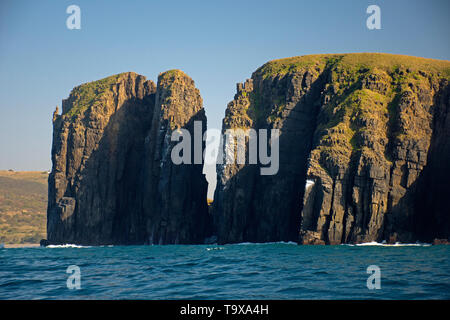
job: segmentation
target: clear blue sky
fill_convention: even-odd
[[[249,78],[254,70],[269,60],[306,54],[360,52],[386,52],[449,60],[450,1],[400,1],[355,0],[327,1],[230,1],[79,1],[10,1],[0,0],[0,169],[31,170],[48,170],[51,166],[50,156],[52,133],[51,118],[55,105],[61,105],[61,100],[67,97],[74,86],[121,72],[134,71],[155,81],[160,72],[175,68],[181,69],[193,78],[202,95],[207,114],[209,127],[220,128],[226,105],[235,94],[235,84]],[[81,7],[81,30],[67,30],[66,25],[66,9],[71,3]],[[381,30],[367,30],[366,25],[366,9],[371,3],[381,7]],[[207,176],[211,179],[215,174],[210,169]]]

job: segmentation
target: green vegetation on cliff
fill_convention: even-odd
[[[422,58],[418,57],[380,53],[351,53],[349,54],[323,54],[300,56],[274,60],[268,62],[254,72],[259,74],[265,78],[288,73],[301,71],[313,67],[322,70],[328,65],[332,65],[344,69],[356,71],[363,69],[370,69],[377,68],[390,73],[400,66],[409,67],[411,72],[415,72],[427,70],[433,73],[440,73],[449,80],[450,76],[450,65],[449,61]]]
[[[307,75],[316,80],[322,75],[321,103],[315,138],[316,152],[321,153],[320,159],[333,159],[335,165],[346,163],[354,152],[369,152],[373,147],[390,159],[389,150],[382,145],[389,140],[394,141],[408,139],[419,140],[427,128],[414,127],[410,112],[400,112],[399,103],[402,98],[425,102],[428,96],[417,96],[422,92],[429,92],[431,83],[437,84],[442,79],[450,79],[450,62],[409,56],[377,53],[354,53],[350,54],[324,54],[295,57],[270,61],[255,71],[252,78],[259,83],[260,89],[249,93],[251,106],[244,111],[259,123],[266,122],[272,124],[282,121],[287,102],[285,90],[271,86],[270,101],[262,101],[262,95],[267,95],[266,81],[285,87],[296,77],[303,77],[305,80]],[[418,117],[427,117],[420,108],[413,111]],[[429,105],[433,101],[427,101]]]
[[[163,81],[173,81],[176,76],[183,77],[189,77],[181,70],[177,69],[173,69],[161,73],[159,74],[158,79],[160,82]]]
[[[225,112],[224,127],[267,128],[280,129],[280,169],[275,177],[261,177],[245,167],[229,166],[219,170],[215,206],[224,213],[220,225],[232,227],[220,229],[219,238],[221,242],[268,241],[290,240],[300,236],[300,242],[308,244],[333,244],[377,241],[408,242],[436,237],[440,229],[439,237],[447,238],[445,208],[444,196],[423,196],[439,177],[448,170],[448,104],[450,72],[450,62],[414,57],[375,53],[358,53],[354,54],[328,54],[288,58],[268,62],[254,72],[251,79],[237,85],[237,93]],[[423,198],[433,205],[436,199],[440,206],[424,205],[419,199]],[[442,179],[441,185],[448,184],[448,179]],[[428,222],[430,216],[436,217],[436,221]],[[252,219],[252,227],[248,228],[248,219]],[[299,219],[299,199],[302,203]]]
[[[103,79],[83,84],[74,88],[69,96],[72,100],[70,109],[64,111],[63,115],[67,115],[71,117],[74,117],[82,113],[92,106],[97,102],[101,101],[101,98],[104,93],[110,90],[112,85],[116,84],[121,77],[126,75],[131,72],[127,72],[107,77]]]

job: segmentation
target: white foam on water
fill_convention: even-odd
[[[245,242],[233,244],[229,244],[232,245],[271,245],[276,244],[293,245],[299,245],[295,242],[289,241],[290,242],[281,241],[277,242],[267,242],[263,243]]]
[[[355,246],[374,246],[391,247],[395,247],[414,246],[431,246],[431,244],[425,243],[403,243],[397,242],[394,244],[388,244],[384,242],[383,243],[379,243],[374,241],[371,242],[363,243],[352,245],[346,244],[344,245]]]
[[[45,247],[47,248],[89,248],[92,246],[84,246],[72,244],[66,244],[62,245],[49,245]]]
[[[212,247],[210,248],[206,248],[207,251],[216,250],[223,250],[226,248],[222,247]]]

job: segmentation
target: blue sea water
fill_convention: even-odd
[[[23,248],[0,249],[0,299],[450,299],[450,246],[301,246],[290,243],[273,243],[267,244],[139,246],[85,247]],[[69,275],[66,270],[69,265],[78,265],[81,272],[81,289],[68,290],[66,282]],[[377,265],[381,271],[381,288],[372,290],[367,289],[368,265]]]

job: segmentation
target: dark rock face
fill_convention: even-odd
[[[210,235],[212,227],[206,199],[208,185],[205,177],[202,172],[203,164],[194,164],[194,153],[192,148],[190,164],[174,165],[171,159],[171,153],[174,146],[177,142],[171,142],[172,131],[183,128],[190,132],[192,146],[194,142],[194,122],[200,122],[202,128],[200,140],[206,130],[206,116],[203,108],[199,90],[195,88],[193,80],[180,71],[170,71],[159,75],[156,99],[156,107],[154,112],[152,129],[146,137],[145,152],[145,160],[143,194],[144,213],[146,217],[146,227],[149,243],[162,244],[170,244],[203,243],[205,237]],[[205,145],[202,139],[199,144],[203,153]]]
[[[196,243],[202,241],[209,226],[206,199],[206,180],[199,166],[176,166],[169,161],[172,144],[166,142],[174,127],[187,128],[194,118],[202,121],[205,130],[206,122],[199,93],[191,79],[179,71],[172,71],[160,76],[157,89],[154,83],[135,73],[125,73],[76,87],[67,100],[63,101],[62,115],[54,114],[53,124],[54,128],[52,152],[53,167],[49,179],[48,222],[48,243],[69,243],[89,245],[114,244],[140,244],[152,242],[165,243]],[[193,224],[200,226],[192,232]],[[190,210],[181,210],[184,205]]]
[[[235,129],[279,129],[279,168],[275,175],[261,175],[260,169],[268,165],[250,164],[249,139],[245,140],[247,150],[245,163],[221,164],[217,165],[218,183],[210,216],[207,203],[207,183],[200,163],[194,161],[196,148],[203,152],[205,146],[202,136],[206,129],[206,118],[199,92],[190,78],[181,71],[173,70],[160,74],[157,85],[134,73],[125,73],[76,87],[63,103],[62,116],[55,112],[53,119],[52,171],[49,178],[48,221],[48,240],[42,245],[70,243],[88,245],[117,244],[164,244],[260,242],[297,241],[302,244],[331,244],[385,241],[449,243],[450,233],[450,212],[447,199],[450,188],[450,62],[383,54],[348,54],[307,56],[272,61],[262,66],[245,83],[237,85],[237,93],[226,109],[222,130]],[[171,140],[173,132],[189,132],[190,163],[175,164],[171,157],[179,142]],[[268,149],[272,156],[276,149]]]
[[[257,165],[239,164],[218,165],[218,184],[215,195],[214,212],[220,242],[235,242],[298,241],[304,244],[332,244],[377,241],[401,242],[426,241],[431,242],[434,238],[447,239],[450,235],[449,223],[450,211],[446,205],[446,194],[450,188],[450,149],[448,139],[450,131],[449,62],[411,57],[382,54],[348,54],[307,56],[272,61],[259,68],[244,85],[238,85],[238,91],[233,101],[229,103],[223,123],[223,128],[276,128],[280,130],[280,169],[274,176],[260,176]]]
[[[254,165],[218,165],[218,181],[215,193],[214,209],[218,227],[219,242],[259,242],[288,241],[297,239],[301,205],[299,200],[302,195],[305,178],[305,169],[315,121],[315,105],[314,100],[319,93],[317,84],[311,82],[305,83],[302,77],[294,75],[268,80],[256,72],[250,81],[246,82],[243,90],[238,84],[238,91],[234,100],[228,106],[223,124],[223,129],[238,128],[278,128],[281,132],[279,139],[280,151],[279,170],[276,175],[260,175],[259,167]],[[273,108],[275,113],[272,117],[268,115]],[[285,104],[285,110],[281,111],[281,103]],[[292,94],[287,96],[288,91]]]

